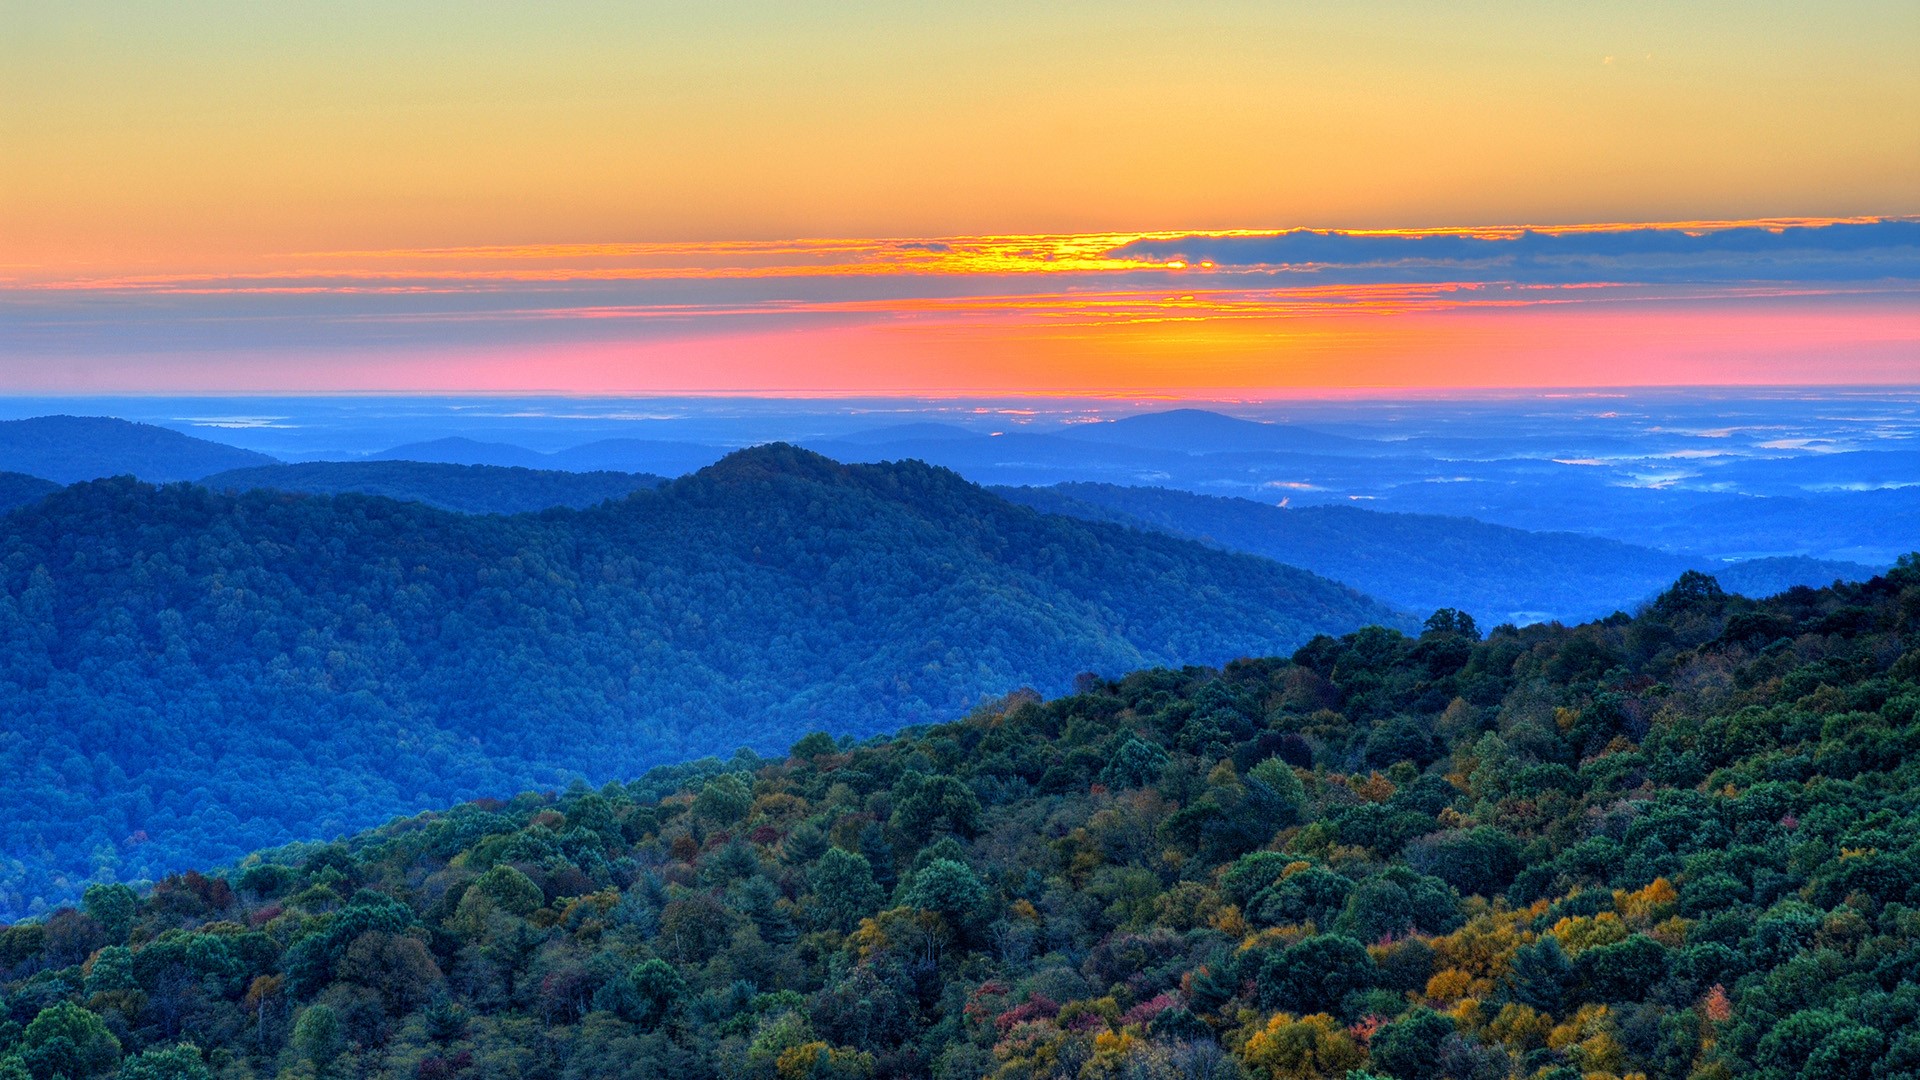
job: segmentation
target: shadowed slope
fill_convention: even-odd
[[[1457,606],[1486,624],[1556,620],[1574,622],[1636,607],[1690,567],[1715,573],[1730,590],[1767,596],[1795,585],[1826,585],[1837,579],[1864,580],[1876,571],[1863,564],[1809,559],[1762,559],[1726,564],[1575,533],[1529,531],[1459,517],[1382,512],[1342,506],[1285,508],[1244,499],[1198,495],[1164,488],[1072,483],[1043,488],[998,488],[1005,497],[1050,512],[1150,529],[1268,557],[1331,577],[1414,611]]]
[[[0,771],[17,780],[0,798],[4,848],[22,858],[0,906],[15,909],[38,894],[63,895],[108,850],[126,877],[356,825],[453,798],[632,773],[653,764],[739,747],[778,748],[812,727],[863,734],[959,715],[983,697],[1025,685],[1064,690],[1079,671],[1223,661],[1293,648],[1315,633],[1402,619],[1382,604],[1305,571],[1172,538],[1034,513],[929,465],[845,466],[789,446],[741,451],[703,472],[592,510],[480,518],[364,495],[219,494],[187,484],[157,489],[121,479],[73,486],[13,515],[0,557],[0,704],[19,738],[0,745]]]
[[[217,491],[262,488],[321,494],[354,492],[417,502],[460,512],[509,514],[535,512],[556,507],[584,508],[660,485],[665,479],[655,475],[617,472],[573,472],[545,469],[407,461],[369,461],[361,462],[314,462],[225,471],[203,479],[202,484]]]
[[[65,484],[117,475],[131,475],[152,483],[197,479],[218,471],[276,463],[267,455],[185,435],[165,428],[105,417],[47,416],[0,422],[0,468]]]

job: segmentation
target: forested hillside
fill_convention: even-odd
[[[0,513],[34,502],[58,489],[61,485],[33,476],[21,473],[0,471]]]
[[[27,474],[62,484],[127,474],[153,482],[192,480],[223,470],[273,464],[276,460],[264,454],[186,435],[167,428],[106,417],[83,417],[55,415],[0,422],[0,469]]]
[[[396,822],[348,842],[271,851],[231,870],[167,878],[148,894],[97,886],[82,906],[0,932],[0,1075],[95,1077],[704,1078],[1434,1078],[1860,1080],[1920,1073],[1920,557],[1879,580],[1751,602],[1689,574],[1637,618],[1480,633],[1456,612],[1439,611],[1416,638],[1378,627],[1312,641],[1287,658],[1088,680],[1070,697],[1011,696],[959,721],[859,743],[810,734],[784,760],[715,762],[595,789],[472,804]]]
[[[1383,512],[1344,505],[1285,508],[1246,499],[1201,495],[1164,488],[1064,482],[1050,487],[995,488],[1007,498],[1049,512],[1152,529],[1270,558],[1321,573],[1400,606],[1423,611],[1445,606],[1467,610],[1485,622],[1582,621],[1638,607],[1686,569],[1708,569],[1730,591],[1764,597],[1797,585],[1822,586],[1837,580],[1865,580],[1876,568],[1860,564],[1807,558],[1762,558],[1728,564],[1570,532],[1534,532],[1461,517]]]
[[[512,444],[477,441],[460,436],[394,446],[373,455],[373,459],[522,467],[546,471],[654,473],[677,476],[710,465],[727,453],[722,447],[682,441],[635,438],[600,439],[551,453],[539,452]]]
[[[961,715],[985,696],[1024,685],[1063,691],[1080,671],[1115,672],[1157,662],[1218,662],[1295,647],[1315,633],[1401,618],[1385,606],[1303,571],[1178,540],[1036,514],[923,464],[847,467],[787,446],[741,452],[697,475],[590,510],[482,518],[360,495],[218,494],[196,486],[151,487],[123,479],[76,485],[10,515],[0,549],[0,833],[0,916],[75,895],[87,879],[136,880],[292,839],[325,837],[459,798],[636,774],[649,766],[747,746],[777,750],[813,727],[860,735]]]
[[[264,488],[320,494],[360,493],[418,502],[459,512],[503,514],[530,513],[556,507],[581,509],[665,483],[659,475],[619,472],[581,472],[486,465],[465,465],[436,462],[384,461],[313,462],[230,470],[204,478],[200,483],[217,491]]]

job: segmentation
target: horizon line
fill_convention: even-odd
[[[1534,385],[1508,384],[1476,386],[1420,385],[1364,385],[1284,389],[1148,387],[1133,389],[990,389],[964,388],[827,390],[781,387],[747,390],[717,389],[658,391],[636,389],[588,392],[551,388],[516,390],[164,390],[91,390],[53,393],[0,390],[0,401],[123,399],[275,398],[288,399],[482,399],[542,398],[600,400],[729,399],[792,400],[970,400],[996,398],[1071,400],[1155,399],[1173,401],[1251,402],[1308,398],[1389,397],[1399,394],[1415,397],[1611,397],[1698,393],[1827,391],[1875,394],[1920,393],[1920,381],[1908,382],[1785,382],[1745,383]]]

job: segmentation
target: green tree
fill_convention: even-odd
[[[346,1033],[339,1016],[331,1007],[323,1004],[315,1004],[302,1011],[293,1028],[292,1045],[300,1056],[318,1068],[325,1068],[346,1048]]]
[[[644,1026],[656,1025],[678,1011],[687,995],[687,985],[678,971],[663,960],[655,958],[642,962],[633,969],[630,976],[644,1009],[635,1020]]]
[[[1309,867],[1275,882],[1257,894],[1246,904],[1245,913],[1254,924],[1272,926],[1312,922],[1316,927],[1330,929],[1353,892],[1354,882],[1343,875],[1320,867]]]
[[[1641,1001],[1668,976],[1670,964],[1669,950],[1657,941],[1643,934],[1635,934],[1622,941],[1588,948],[1575,959],[1574,969],[1584,997],[1601,1002]]]
[[[1147,786],[1158,782],[1168,761],[1167,753],[1159,747],[1136,737],[1130,737],[1101,772],[1101,781],[1111,788],[1129,789]]]
[[[503,911],[524,917],[545,904],[544,894],[537,884],[523,872],[510,865],[500,864],[491,868],[476,881],[473,887]]]
[[[1453,634],[1477,639],[1479,635],[1478,627],[1471,615],[1453,608],[1440,608],[1425,620],[1422,629],[1424,634]]]
[[[838,748],[837,743],[831,735],[822,731],[815,731],[807,734],[793,744],[790,753],[794,758],[810,761],[819,756],[836,752]]]
[[[1494,827],[1481,826],[1468,830],[1455,830],[1417,839],[1407,850],[1407,862],[1415,869],[1444,881],[1463,894],[1493,896],[1505,890],[1522,867],[1520,846],[1512,836]]]
[[[124,1061],[117,1075],[117,1080],[211,1080],[211,1074],[198,1048],[190,1043],[181,1043],[163,1048],[150,1049]]]
[[[736,774],[724,773],[709,779],[694,800],[692,811],[696,818],[721,827],[731,826],[744,819],[752,805],[753,798],[750,786]]]
[[[1273,800],[1270,811],[1276,815],[1275,821],[1282,826],[1295,822],[1306,801],[1305,788],[1292,766],[1276,755],[1257,763],[1247,773],[1247,780],[1263,786],[1271,792]]]
[[[1759,1080],[1862,1080],[1874,1075],[1873,1066],[1885,1046],[1885,1035],[1830,1009],[1811,1009],[1793,1013],[1767,1031],[1754,1051],[1755,1077]]]
[[[1727,595],[1715,577],[1699,571],[1689,570],[1682,573],[1673,585],[1659,595],[1650,607],[1657,616],[1669,618],[1686,613],[1716,614],[1727,603]]]
[[[1264,890],[1279,879],[1288,867],[1301,860],[1297,856],[1277,851],[1257,851],[1238,856],[1220,876],[1219,892],[1226,902],[1245,908]]]
[[[91,885],[85,890],[82,906],[85,913],[101,926],[109,939],[117,941],[125,939],[138,912],[138,897],[129,886],[115,883]]]
[[[1458,894],[1442,880],[1420,874],[1403,865],[1393,865],[1357,884],[1336,926],[1339,931],[1365,941],[1417,931],[1427,933],[1448,933],[1461,923]]]
[[[1560,1014],[1564,1009],[1579,978],[1557,938],[1542,934],[1536,942],[1521,946],[1514,955],[1509,978],[1509,992],[1516,1002],[1550,1014]]]
[[[1342,1001],[1348,994],[1376,986],[1379,978],[1378,967],[1360,942],[1341,935],[1321,934],[1262,956],[1254,973],[1257,998],[1262,1006],[1299,1014],[1342,1011]]]
[[[1384,768],[1406,760],[1422,768],[1440,758],[1444,747],[1427,718],[1402,713],[1379,724],[1368,736],[1365,743],[1365,758],[1369,763]]]
[[[1453,1021],[1424,1007],[1417,1007],[1376,1031],[1369,1045],[1372,1064],[1398,1080],[1440,1080],[1444,1073],[1442,1066],[1442,1045],[1456,1031]]]
[[[865,856],[832,846],[809,871],[808,880],[815,897],[816,912],[827,927],[845,932],[852,929],[861,919],[875,913],[883,899],[882,890],[876,882],[871,864]]]
[[[371,931],[397,932],[409,929],[418,921],[413,910],[389,896],[363,889],[340,911],[324,923],[321,928],[296,940],[281,957],[281,967],[287,978],[289,991],[299,997],[315,993],[332,979],[335,966],[347,949],[361,934]],[[136,969],[155,947],[151,945],[136,955]]]
[[[951,859],[935,859],[914,873],[902,888],[899,899],[905,905],[940,914],[953,927],[964,935],[977,936],[987,914],[988,892],[971,867]]]
[[[687,994],[687,982],[673,966],[658,958],[651,958],[614,977],[596,992],[593,1001],[594,1007],[611,1012],[647,1031],[653,1030],[683,1007]]]
[[[924,844],[936,833],[949,832],[965,837],[972,835],[977,828],[981,808],[977,795],[958,778],[945,774],[931,775],[910,773],[896,786],[894,810],[889,824],[895,832],[916,844]]]
[[[113,1071],[120,1061],[121,1045],[99,1016],[75,1004],[63,1002],[41,1010],[26,1027],[21,1037],[21,1045],[31,1066],[37,1051],[46,1060],[71,1058],[66,1071],[72,1080],[103,1075]]]
[[[85,967],[84,991],[89,995],[105,992],[136,989],[138,985],[136,977],[132,950],[125,946],[111,945],[103,948],[90,959]]]

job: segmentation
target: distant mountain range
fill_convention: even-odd
[[[523,468],[550,468],[547,455],[515,445],[480,441],[462,437],[448,437],[401,445],[367,456],[366,461],[411,461],[444,464]]]
[[[49,416],[0,422],[0,469],[64,484],[123,475],[154,483],[199,480],[217,473],[284,464],[270,455],[180,433],[165,427],[104,417]],[[406,461],[577,472],[623,472],[653,476],[680,475],[710,464],[728,452],[726,448],[686,442],[624,438],[599,440],[554,453],[544,453],[509,444],[452,437],[402,445],[354,460],[370,462]]]
[[[581,509],[664,484],[666,479],[655,475],[620,472],[573,472],[479,464],[450,464],[404,460],[354,462],[317,462],[265,466],[227,471],[204,478],[201,483],[216,490],[274,489],[320,494],[362,493],[415,502],[464,513],[530,513],[557,507]]]
[[[0,534],[0,753],[0,910],[72,892],[96,869],[133,879],[295,838],[330,834],[454,799],[635,774],[648,766],[746,746],[774,750],[817,728],[864,735],[963,714],[982,699],[1025,685],[1060,692],[1079,674],[1288,652],[1318,633],[1414,622],[1398,610],[1306,571],[1156,533],[1038,513],[923,463],[850,467],[790,446],[741,451],[698,473],[588,510],[505,517],[467,515],[357,494],[300,496],[114,479],[73,485],[10,513]]]
[[[901,425],[806,444],[839,460],[874,461],[914,458],[956,469],[977,483],[1032,487],[1078,482],[1159,487],[1269,501],[1284,497],[1299,506],[1363,504],[1366,509],[1473,519],[1532,531],[1576,533],[1659,549],[1712,563],[1765,556],[1807,556],[1866,565],[1885,565],[1920,542],[1910,523],[1920,517],[1920,452],[1899,447],[1817,454],[1748,446],[1743,457],[1722,449],[1676,448],[1652,439],[1586,440],[1557,451],[1536,431],[1526,443],[1504,444],[1495,430],[1405,439],[1360,439],[1295,425],[1243,420],[1201,410],[1181,409],[1040,432],[1012,427],[997,435],[932,425]]]
[[[1378,444],[1293,425],[1245,420],[1206,410],[1183,408],[1072,426],[1063,432],[1064,438],[1180,453],[1300,452],[1376,455],[1382,451]]]
[[[166,428],[101,417],[47,416],[0,422],[0,468],[63,484],[118,475],[132,475],[154,483],[197,479],[220,471],[275,463],[268,455],[182,434]]]
[[[458,436],[399,446],[371,455],[368,460],[398,460],[583,472],[590,471],[615,471],[651,474],[679,475],[710,465],[728,451],[723,448],[694,443],[623,438],[600,440],[552,453],[542,453],[510,444],[482,442]]]
[[[1005,497],[1049,512],[1149,529],[1270,558],[1333,578],[1412,611],[1459,607],[1485,623],[1584,620],[1635,608],[1690,568],[1710,572],[1729,590],[1755,596],[1771,595],[1796,585],[1823,586],[1838,580],[1866,580],[1877,570],[1864,564],[1802,558],[1766,558],[1734,563],[1714,563],[1602,538],[1561,532],[1531,532],[1458,517],[1380,512],[1340,506],[1285,508],[1244,499],[1207,496],[1161,488],[1072,483],[1043,488],[996,488]]]
[[[1730,549],[1752,556],[1789,540],[1802,550],[1885,550],[1906,545],[1914,490],[1891,489],[1759,497],[1609,488],[1581,469],[1546,485],[1415,482],[1422,472],[1369,509],[1324,503],[1281,510],[1261,500],[1211,497],[1177,489],[1196,467],[1257,475],[1332,468],[1390,475],[1407,464],[1377,459],[1382,444],[1291,425],[1253,422],[1197,409],[1178,409],[1034,434],[1015,430],[996,436],[937,421],[888,425],[812,444],[816,450],[842,461],[925,460],[977,477],[1049,479],[1108,475],[1125,482],[1023,486],[1009,496],[1050,511],[1149,528],[1305,567],[1414,611],[1456,605],[1486,621],[1577,620],[1631,608],[1686,568],[1706,568],[1731,589],[1755,595],[1870,575],[1872,563],[1780,556],[1729,562],[1684,552]],[[0,424],[0,466],[57,480],[128,474],[147,480],[195,479],[219,488],[267,487],[314,493],[362,492],[472,513],[514,513],[595,505],[709,463],[725,452],[717,446],[664,440],[605,439],[549,454],[506,443],[450,438],[397,446],[364,459],[283,465],[261,455],[160,428],[100,418],[46,417]],[[1903,484],[1913,454],[1890,452],[1823,455],[1878,484]],[[1385,505],[1451,505],[1432,495],[1477,488],[1485,515],[1379,512]],[[1812,482],[1818,461],[1725,465],[1726,475]],[[32,501],[54,485],[24,477],[0,486],[0,508]],[[1598,513],[1584,516],[1562,504],[1571,500]],[[1488,523],[1488,519],[1528,522],[1526,529]],[[1638,545],[1594,532],[1647,538]]]

